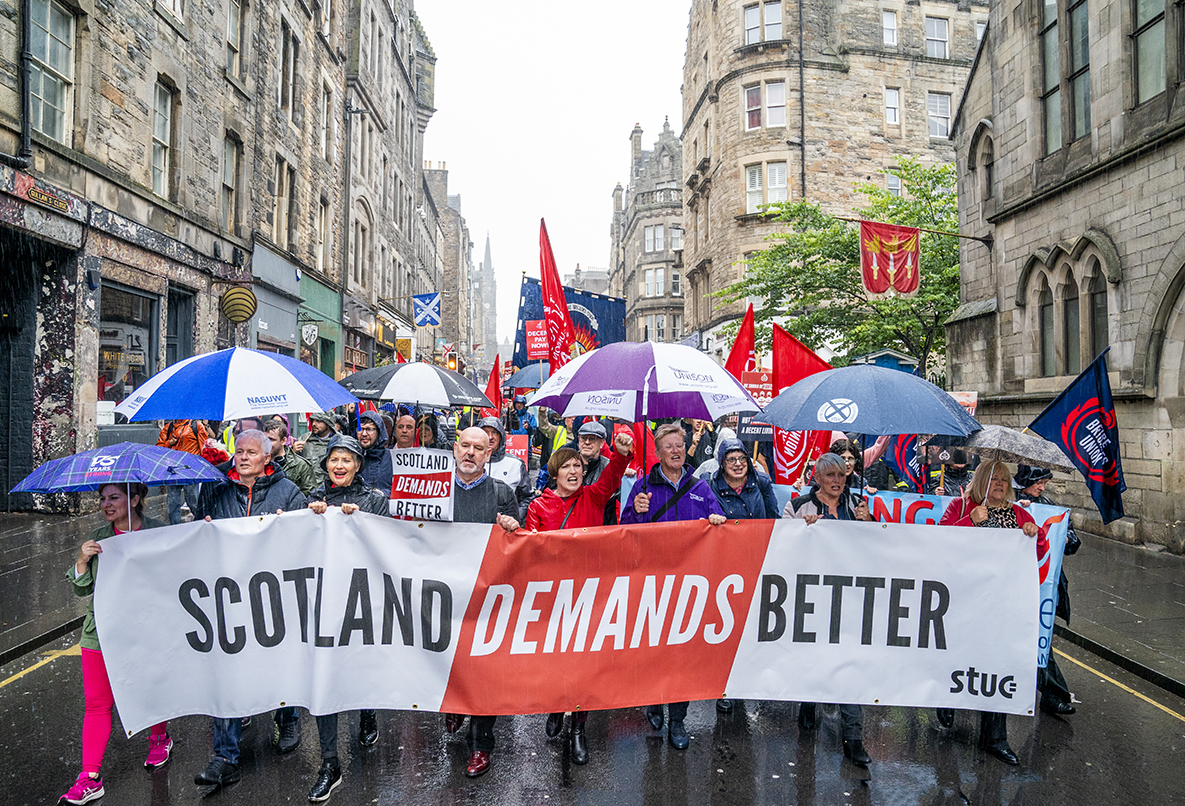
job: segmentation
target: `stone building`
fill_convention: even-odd
[[[417,233],[425,235],[417,221],[423,204],[420,174],[423,161],[423,136],[433,109],[435,56],[408,0],[387,3],[374,0],[353,0],[342,12],[347,15],[349,35],[346,46],[346,195],[349,200],[348,214],[343,216],[350,245],[343,264],[344,286],[343,311],[346,339],[347,368],[351,371],[393,361],[397,338],[411,340],[415,334],[410,296],[422,290],[419,270],[428,257],[416,242]]]
[[[477,276],[473,266],[472,253],[473,246],[466,221],[461,212],[461,198],[459,194],[448,194],[448,169],[442,161],[437,168],[425,168],[425,180],[437,207],[442,235],[442,246],[441,250],[443,267],[442,325],[437,332],[437,344],[452,344],[466,366],[473,364],[471,347],[474,342],[472,324],[473,317],[471,307],[472,287]]]
[[[482,375],[488,379],[489,369],[497,358],[496,318],[497,281],[492,256],[489,234],[487,233],[484,256],[479,268],[480,284],[480,292],[474,296],[475,317],[480,316],[481,326],[475,328],[474,340],[481,338],[481,349],[475,352],[475,358],[482,369]]]
[[[663,129],[651,150],[642,150],[643,129],[636,124],[630,135],[630,179],[625,190],[618,184],[614,190],[608,293],[626,299],[626,339],[632,341],[656,341],[677,342],[683,339],[684,306],[681,253],[683,246],[683,161],[680,141],[665,119]]]
[[[974,242],[962,242],[961,306],[947,323],[950,387],[978,391],[980,419],[1017,427],[1026,425],[1106,346],[1127,486],[1124,501],[1127,517],[1104,527],[1078,475],[1053,483],[1053,499],[1073,506],[1076,526],[1124,540],[1154,542],[1185,552],[1185,502],[1185,273],[1185,201],[1181,193],[1185,113],[1177,88],[1185,69],[1181,8],[1164,3],[1120,3],[1051,2],[1044,6],[1012,0],[993,5],[989,27],[951,126],[958,155],[960,230],[996,239],[991,252]]]
[[[414,291],[438,286],[437,223],[428,221],[421,166],[422,134],[431,115],[434,55],[408,1],[380,8],[337,0],[191,3],[187,0],[136,0],[116,5],[85,0],[0,0],[0,171],[0,284],[0,372],[12,379],[0,405],[0,462],[8,490],[41,461],[123,439],[155,442],[156,424],[115,425],[111,409],[158,370],[192,355],[235,345],[287,352],[338,378],[363,334],[383,338],[382,324],[410,325],[409,306],[384,310],[381,295],[398,296],[398,283]],[[361,290],[345,272],[355,256],[349,234],[360,204],[383,210],[391,211],[372,232],[376,256]],[[220,314],[219,297],[234,283],[250,283],[259,303],[253,318],[236,328]],[[360,118],[380,129],[368,146],[367,175],[352,192],[350,175],[363,169],[350,132]],[[0,509],[73,507],[78,501],[60,496],[32,498],[0,492]],[[343,290],[369,307],[371,330],[351,307],[343,318]]]
[[[562,275],[561,282],[565,286],[595,294],[608,295],[610,285],[609,270],[593,267],[582,268],[578,263],[573,273]]]
[[[708,295],[737,280],[743,272],[746,254],[769,247],[766,238],[777,229],[763,212],[764,205],[803,198],[821,204],[828,212],[850,214],[856,201],[855,182],[888,182],[880,172],[902,154],[936,162],[953,160],[948,128],[989,13],[985,0],[858,3],[850,0],[804,0],[801,4],[776,0],[692,0],[683,83],[684,285],[686,330],[707,351],[722,358],[728,346],[715,338],[720,326],[743,314],[744,305],[723,306]]]

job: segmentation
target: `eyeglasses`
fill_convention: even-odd
[[[744,465],[747,461],[747,457],[743,456],[737,457],[726,457],[724,461],[726,464],[733,465]]]
[[[358,433],[364,433],[377,434],[379,430],[373,426],[367,426],[358,429]]]

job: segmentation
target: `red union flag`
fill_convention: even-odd
[[[869,221],[860,221],[860,249],[863,284],[869,295],[876,297],[890,294],[890,288],[898,295],[905,297],[911,296],[917,292],[920,282],[920,268],[919,229]]]
[[[549,366],[552,373],[556,372],[573,357],[572,348],[576,341],[572,322],[554,258],[545,222],[541,218],[540,235],[540,259],[542,298],[544,308],[549,350]]]

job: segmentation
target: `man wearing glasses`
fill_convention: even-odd
[[[622,507],[621,524],[683,521],[705,518],[713,525],[723,524],[726,519],[709,483],[695,477],[685,465],[685,431],[680,425],[666,424],[656,430],[654,437],[660,463],[634,484],[630,492],[627,504]],[[690,740],[684,724],[689,702],[669,703],[669,741],[673,748],[682,750],[688,747]],[[650,705],[646,711],[647,721],[656,732],[664,726],[663,705]]]
[[[392,490],[393,466],[390,452],[386,447],[388,440],[387,432],[381,416],[375,412],[364,412],[359,419],[357,438],[365,453],[365,464],[360,475],[367,484],[388,494]]]

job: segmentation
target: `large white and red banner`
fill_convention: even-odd
[[[717,528],[701,521],[509,535],[496,526],[408,522],[331,509],[322,517],[307,511],[257,518],[189,523],[105,539],[95,601],[96,619],[121,720],[129,732],[185,714],[251,715],[288,703],[321,714],[361,708],[502,714],[604,709],[719,697],[948,707],[1030,714],[1035,700],[1038,585],[1032,542],[1018,530],[984,530],[874,523],[735,520]]]

